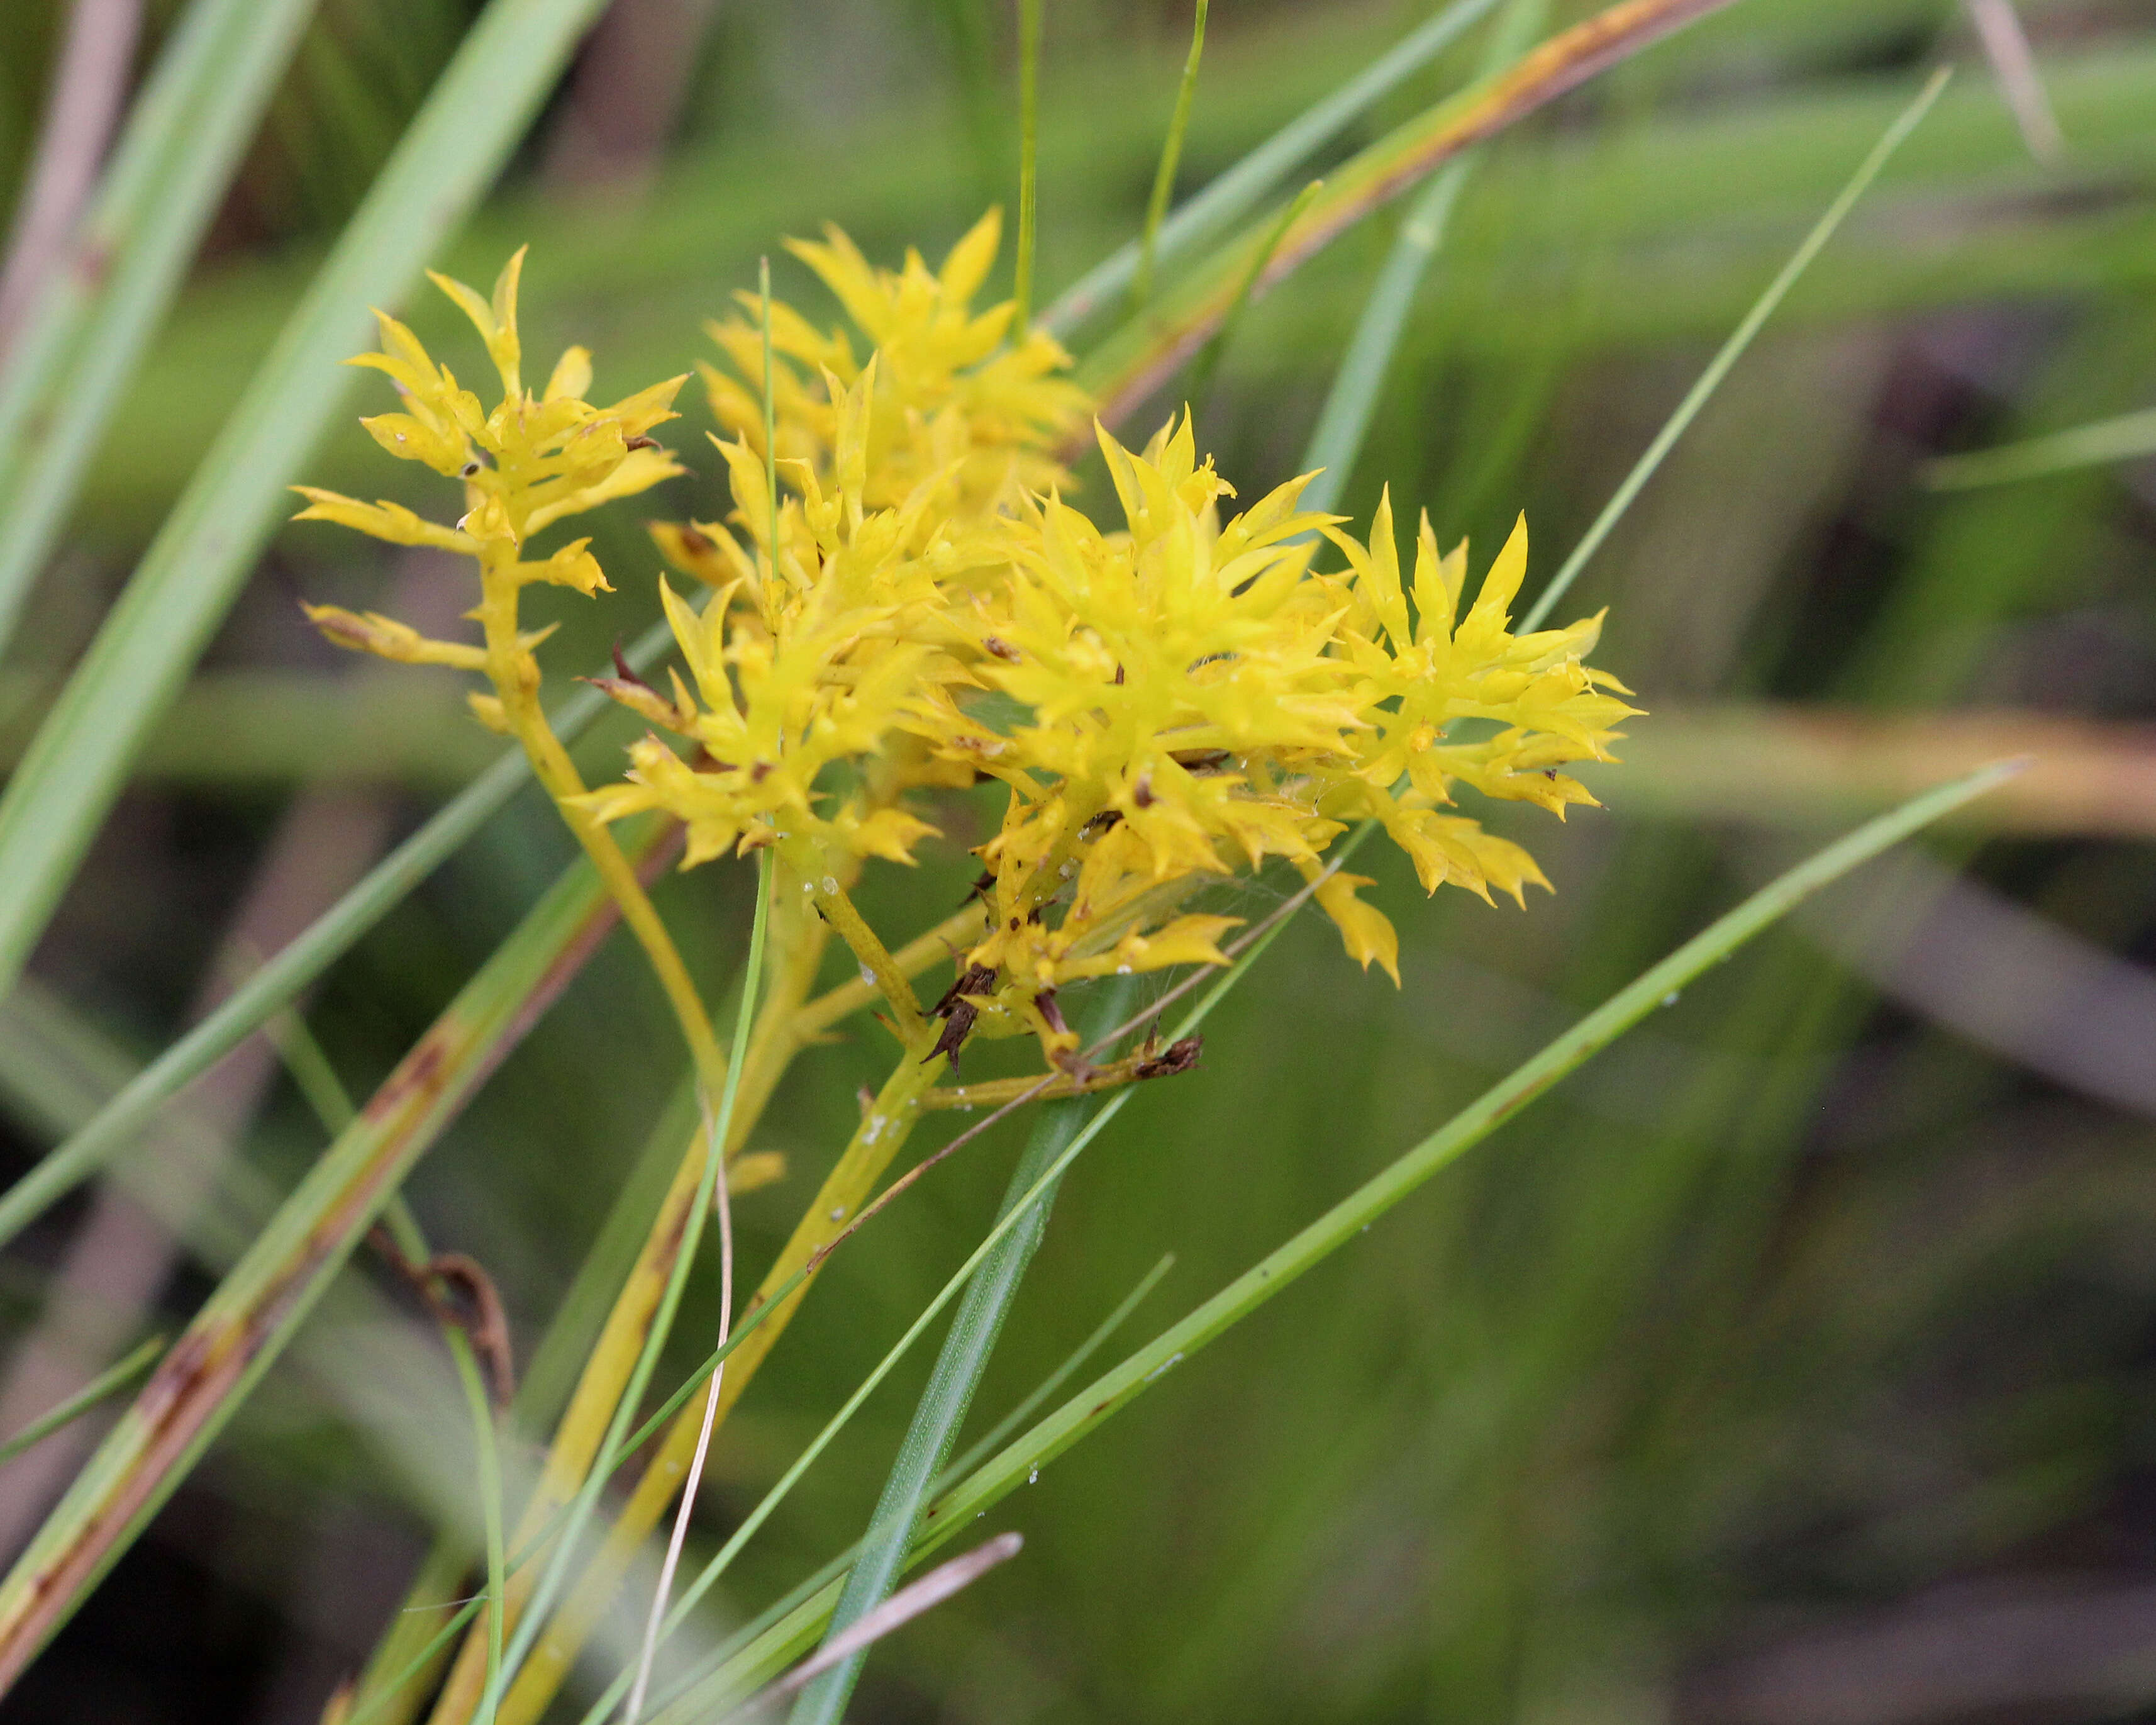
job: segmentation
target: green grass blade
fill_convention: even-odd
[[[1441,245],[1452,212],[1480,152],[1468,152],[1441,168],[1409,209],[1371,291],[1328,393],[1300,467],[1317,475],[1302,493],[1301,507],[1315,512],[1331,512],[1346,489],[1391,365],[1407,315],[1427,267]],[[1510,0],[1495,24],[1478,72],[1482,78],[1492,76],[1522,54],[1542,28],[1548,0]]]
[[[1039,136],[1039,81],[1045,0],[1020,0],[1019,84],[1020,87],[1020,168],[1014,287],[1014,330],[1016,340],[1023,344],[1029,331],[1036,253]]]
[[[372,1666],[355,1709],[343,1725],[370,1725],[408,1684],[413,1683],[445,1652],[454,1639],[476,1615],[486,1600],[484,1596],[465,1601],[443,1625],[431,1633],[410,1656],[385,1666],[379,1681],[373,1680]]]
[[[1156,237],[1156,263],[1178,257],[1248,214],[1301,164],[1412,75],[1430,63],[1496,4],[1497,0],[1456,0],[1329,95],[1322,98],[1223,173],[1167,218]],[[1141,245],[1134,240],[1120,248],[1064,293],[1041,317],[1043,326],[1065,335],[1132,284],[1140,262]]]
[[[2156,454],[2156,409],[2146,409],[1989,450],[1935,459],[1922,469],[1925,484],[1938,491],[1959,490],[2005,483]]]
[[[1260,293],[1284,279],[1342,234],[1462,151],[1509,126],[1595,75],[1732,0],[1621,0],[1546,42],[1508,69],[1439,104],[1358,153],[1328,176],[1325,189],[1276,245],[1267,232],[1250,232],[1218,249],[1159,312],[1131,322],[1081,366],[1080,379],[1096,396],[1102,420],[1115,425],[1168,379],[1205,342],[1237,300],[1239,284],[1259,259],[1255,288]]]
[[[1933,74],[1919,94],[1892,121],[1823,214],[1718,351],[1527,615],[1520,632],[1532,632],[1540,626],[1651,477],[1792,287],[1820,252],[1899,147],[1924,119],[1950,78],[1952,69],[1944,66]]]
[[[65,523],[121,393],[171,303],[315,7],[316,0],[198,0],[182,18],[131,111],[68,257],[40,295],[0,380],[0,648],[12,638],[23,604]],[[74,267],[74,255],[101,261],[102,268]]]
[[[1138,262],[1132,288],[1132,310],[1141,312],[1151,298],[1161,228],[1165,217],[1186,134],[1203,53],[1209,0],[1196,0],[1192,39],[1147,207],[1140,242]]]
[[[357,1121],[332,1144],[222,1281],[0,1586],[0,1692],[3,1693],[168,1496],[272,1362],[413,1166],[504,1055],[572,976],[613,923],[613,909],[589,864],[580,861],[567,870],[377,1089]],[[648,860],[660,837],[647,832],[638,850]]]
[[[1266,265],[1272,260],[1286,233],[1322,192],[1323,182],[1312,181],[1279,212],[1267,230],[1262,243],[1251,252],[1246,268],[1211,337],[1200,352],[1184,394],[1187,399],[1204,402],[1209,395],[1212,379],[1246,312]]]
[[[701,1427],[681,1491],[681,1499],[647,1625],[624,1725],[637,1725],[648,1691],[658,1634],[696,1498],[717,1414],[717,1396],[723,1385],[715,1374],[706,1401]],[[724,1092],[712,1129],[714,1144],[722,1148],[730,1141],[744,1058],[755,1025],[773,891],[774,858],[767,850],[757,858],[758,888],[748,960],[724,1083]],[[731,1328],[733,1302],[734,1247],[728,1186],[721,1154],[720,1176],[713,1182],[710,1198],[721,1220],[721,1342]],[[764,284],[764,349],[768,366],[771,348],[767,273]]]
[[[1003,1419],[937,1475],[931,1490],[942,1491],[968,1473],[1016,1429],[1111,1339],[1173,1266],[1174,1254],[1165,1254],[1088,1337]],[[842,1578],[860,1551],[859,1542],[839,1554],[731,1636],[705,1662],[703,1669],[676,1680],[669,1702],[827,1585]],[[627,1448],[632,1452],[656,1432],[703,1383],[716,1362],[716,1357],[706,1362],[637,1434],[633,1435]],[[613,1701],[608,1698],[586,1715],[581,1725],[600,1725]]]
[[[927,1531],[911,1556],[917,1561],[1028,1480],[1044,1465],[1083,1439],[1173,1368],[1332,1253],[1687,985],[1823,887],[1999,783],[2020,766],[2010,761],[1942,785],[1861,826],[1751,896],[1618,992],[1380,1172],[1168,1330],[1098,1379],[939,1499],[928,1513]],[[839,1585],[834,1580],[660,1715],[658,1725],[689,1725],[730,1698],[747,1694],[806,1650],[835,1604]]]
[[[12,1459],[128,1386],[152,1364],[164,1349],[165,1337],[153,1336],[72,1395],[0,1444],[0,1464]]]
[[[1037,1202],[1026,1206],[1023,1219],[983,1259],[968,1287],[891,1470],[826,1632],[825,1646],[885,1602],[902,1569],[934,1478],[942,1471],[1009,1310],[1047,1225],[1055,1192],[1049,1185]],[[1096,1098],[1084,1098],[1045,1106],[1012,1176],[999,1216],[1014,1213],[1033,1187],[1041,1182],[1099,1104]],[[834,1725],[844,1710],[867,1655],[865,1649],[841,1660],[803,1689],[791,1714],[792,1725]],[[1122,1022],[1135,996],[1135,982],[1128,979],[1103,991],[1091,1010],[1080,1046],[1090,1047]]]
[[[629,1429],[670,1331],[723,1167],[739,1082],[759,996],[774,872],[769,851],[758,852],[758,887],[748,955],[722,1093],[706,1131],[706,1156],[696,1200],[690,1208],[668,1280],[598,1455],[563,1517],[563,1527],[543,1573],[528,1601],[500,1672],[500,1686],[511,1683],[552,1616],[601,1492],[613,1470],[657,1425],[655,1416],[632,1441]],[[753,1326],[744,1322],[730,1335],[721,1353],[730,1352]],[[750,1316],[760,1319],[778,1308],[775,1299]]]
[[[452,1325],[444,1331],[469,1407],[474,1430],[476,1482],[481,1501],[487,1582],[482,1604],[488,1614],[487,1684],[477,1717],[477,1725],[492,1725],[495,1716],[503,1650],[501,1602],[506,1594],[503,1491],[494,1410],[468,1336]]]
[[[521,1433],[539,1444],[557,1416],[657,1214],[697,1116],[694,1079],[686,1078],[662,1110],[526,1367],[520,1374],[511,1411]],[[439,1532],[376,1644],[355,1693],[354,1725],[396,1702],[395,1719],[408,1718],[421,1701],[419,1678],[446,1650],[468,1616],[459,1616],[445,1626],[430,1627],[424,1613],[454,1588],[470,1559],[467,1539],[454,1531]]]
[[[398,847],[300,935],[254,971],[216,1008],[135,1076],[92,1117],[0,1196],[0,1245],[3,1245],[64,1193],[104,1167],[151,1122],[163,1105],[302,992],[530,781],[530,766],[521,749],[511,749]],[[613,705],[598,690],[586,688],[562,701],[552,722],[564,742],[572,741]],[[671,644],[670,631],[664,622],[653,626],[625,657],[639,672],[655,663]]]
[[[12,985],[124,780],[129,762],[228,607],[287,502],[285,487],[299,475],[344,392],[338,363],[364,345],[369,306],[393,303],[488,186],[527,125],[602,0],[490,0],[322,266],[42,727],[0,801],[0,991]]]
[[[1026,1398],[938,1475],[932,1489],[939,1491],[968,1473],[1026,1421],[1117,1331],[1174,1265],[1175,1254],[1167,1253],[1081,1345]]]
[[[1007,1236],[1026,1223],[1031,1211],[1055,1190],[1067,1170],[1128,1102],[1132,1092],[1127,1088],[1114,1093],[1014,1204],[1009,1206],[968,1259],[754,1508],[685,1592],[665,1625],[668,1634],[679,1625],[860,1408]],[[1308,899],[1308,888],[1272,915],[1182,1019],[1168,1040],[1177,1040],[1193,1032],[1249,972],[1286,925],[1286,915]],[[625,1674],[602,1696],[585,1724],[593,1725],[614,1707],[628,1682]],[[1335,867],[1343,865],[1375,826],[1367,821],[1339,847]],[[774,1309],[800,1278],[780,1285],[757,1312]]]

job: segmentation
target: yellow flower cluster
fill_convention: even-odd
[[[336,644],[408,662],[439,664],[487,673],[496,693],[472,698],[475,712],[491,729],[521,734],[535,720],[539,671],[531,650],[542,636],[518,631],[517,594],[534,582],[567,585],[588,596],[609,587],[585,539],[574,540],[536,562],[524,559],[527,542],[555,523],[643,491],[684,470],[647,434],[674,416],[670,405],[685,376],[652,386],[605,409],[583,399],[593,379],[589,353],[579,346],[565,351],[538,397],[523,388],[516,306],[524,251],[520,249],[501,274],[490,300],[461,282],[431,275],[477,328],[500,379],[501,399],[490,411],[396,318],[377,312],[382,349],[351,362],[388,374],[406,409],[361,421],[381,447],[401,459],[419,461],[464,484],[465,511],[454,527],[442,527],[388,501],[370,504],[312,487],[295,487],[311,503],[296,518],[331,520],[393,543],[440,548],[475,558],[480,564],[484,648],[429,639],[377,613],[357,614],[333,606],[308,607],[309,615]]]
[[[1009,793],[998,832],[979,849],[984,926],[942,1003],[938,1049],[954,1051],[969,1034],[1034,1034],[1059,1062],[1075,1049],[1055,992],[1082,978],[1223,960],[1219,942],[1236,919],[1189,908],[1202,888],[1281,857],[1312,882],[1352,955],[1397,974],[1397,937],[1352,874],[1325,873],[1326,849],[1354,822],[1378,821],[1432,890],[1448,880],[1485,896],[1546,883],[1528,853],[1451,810],[1455,786],[1552,810],[1593,800],[1562,766],[1606,755],[1629,708],[1615,680],[1586,666],[1600,620],[1516,636],[1508,614],[1527,566],[1522,523],[1463,612],[1466,547],[1441,555],[1426,518],[1404,580],[1389,495],[1363,539],[1297,504],[1307,476],[1223,518],[1232,489],[1199,455],[1188,414],[1136,452],[1098,433],[1122,518],[1104,525],[1070,504],[1063,453],[1084,409],[1060,348],[1040,332],[1010,343],[1011,305],[972,311],[997,250],[993,214],[932,271],[913,253],[898,273],[875,270],[842,234],[793,248],[839,298],[865,347],[754,296],[712,333],[736,370],[704,369],[735,502],[727,522],[654,528],[667,558],[714,590],[700,611],[661,585],[687,672],[665,693],[625,674],[603,685],[661,730],[634,745],[626,780],[568,800],[596,822],[659,809],[688,827],[687,864],[772,844],[796,878],[830,894],[870,856],[906,862],[934,830],[911,801],[923,789],[1000,782]],[[673,383],[600,411],[579,399],[588,366],[573,351],[536,403],[516,386],[513,262],[492,306],[450,283],[501,368],[506,401],[488,416],[389,319],[377,364],[399,384],[411,410],[367,423],[385,446],[465,478],[469,513],[454,530],[316,492],[311,510],[389,538],[473,551],[495,584],[536,579],[604,585],[581,542],[531,563],[520,548],[543,524],[676,471],[643,434],[667,413]],[[401,657],[462,665],[473,651],[405,639],[384,620],[320,612],[333,635]],[[760,389],[768,321],[779,499],[767,489]],[[1347,567],[1314,569],[1329,543]]]

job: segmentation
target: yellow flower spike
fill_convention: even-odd
[[[1006,342],[1016,307],[1009,301],[976,314],[970,303],[985,281],[1000,239],[1000,217],[990,211],[932,273],[916,253],[896,272],[876,270],[841,231],[828,227],[824,241],[788,241],[790,250],[823,279],[875,357],[879,373],[870,396],[862,500],[870,511],[895,504],[932,473],[951,473],[951,513],[964,520],[1016,508],[1026,490],[1070,485],[1055,453],[1087,409],[1085,394],[1063,377],[1071,360],[1046,332],[1035,329],[1014,348]],[[835,456],[842,394],[855,386],[864,368],[843,329],[821,334],[793,309],[774,302],[768,311],[773,355],[771,372],[778,457],[808,461],[828,487]],[[762,456],[762,306],[754,294],[736,296],[745,313],[709,327],[734,372],[702,367],[713,411],[727,433]]]

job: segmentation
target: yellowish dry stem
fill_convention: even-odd
[[[660,1522],[682,1481],[699,1437],[704,1410],[694,1400],[674,1420],[598,1556],[583,1574],[569,1601],[532,1647],[521,1671],[499,1708],[497,1725],[536,1725],[626,1572],[634,1553]],[[921,1102],[947,1066],[942,1056],[924,1062],[903,1055],[743,1314],[753,1311],[841,1232],[865,1203],[921,1115]],[[723,1422],[816,1280],[814,1272],[729,1356],[716,1418]],[[467,1642],[466,1656],[482,1645],[476,1637]],[[450,1725],[450,1717],[438,1712],[434,1725]]]

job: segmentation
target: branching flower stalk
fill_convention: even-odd
[[[784,1298],[731,1355],[722,1383],[673,1420],[598,1554],[507,1681],[503,1725],[535,1725],[680,1484],[704,1432],[720,1426],[783,1332],[830,1244],[854,1223],[922,1118],[937,1111],[1096,1091],[1188,1069],[1197,1048],[1081,1050],[1059,996],[1095,978],[1227,962],[1220,942],[1241,919],[1204,902],[1208,890],[1278,862],[1301,874],[1355,960],[1399,975],[1393,926],[1327,852],[1349,828],[1373,823],[1409,855],[1426,890],[1449,882],[1488,898],[1547,883],[1527,852],[1454,809],[1456,789],[1563,813],[1592,799],[1564,766],[1608,756],[1629,707],[1615,679],[1587,666],[1600,619],[1516,636],[1508,613],[1528,567],[1523,523],[1469,595],[1467,547],[1443,552],[1426,518],[1404,567],[1389,495],[1363,536],[1299,503],[1304,475],[1237,512],[1186,411],[1136,451],[1096,430],[1114,494],[1105,520],[1073,505],[1075,482],[1058,458],[1088,409],[1052,337],[1016,328],[1014,303],[973,311],[998,242],[992,214],[934,270],[915,254],[896,271],[877,270],[838,232],[792,249],[830,287],[854,327],[825,332],[762,292],[711,331],[728,364],[703,368],[734,505],[726,519],[655,527],[665,561],[708,592],[701,607],[660,584],[683,665],[664,690],[625,671],[596,682],[649,724],[620,781],[585,788],[538,709],[537,637],[520,632],[516,598],[533,581],[607,588],[583,540],[541,557],[526,548],[545,526],[680,471],[646,434],[669,415],[678,378],[602,410],[583,402],[589,362],[574,349],[536,399],[518,384],[514,260],[492,301],[446,283],[489,345],[506,398],[489,415],[391,319],[376,363],[400,385],[409,411],[367,422],[383,446],[464,478],[468,510],[454,529],[321,492],[308,512],[400,541],[464,550],[480,564],[483,648],[425,641],[386,619],[323,610],[316,620],[346,645],[484,673],[478,717],[519,738],[580,839],[598,857],[611,822],[654,811],[681,823],[685,868],[765,851],[772,865],[771,981],[743,1054],[727,1155],[737,1156],[793,1055],[846,1011],[875,1002],[897,1048],[891,1071],[746,1310]],[[519,1539],[530,1538],[585,1478],[644,1336],[689,1193],[679,1178],[560,1425]],[[854,901],[863,873],[938,840],[937,811],[976,790],[1003,800],[967,910],[894,951]],[[1034,1076],[945,1082],[976,1039],[1025,1038],[1042,1057]],[[475,1624],[433,1721],[465,1725],[485,1681],[485,1635]],[[860,976],[811,999],[834,935]],[[661,981],[679,957],[639,891]],[[948,954],[952,980],[926,1005],[915,980]]]
[[[530,541],[555,523],[643,491],[682,471],[648,433],[666,420],[685,375],[654,385],[603,409],[583,399],[593,381],[589,352],[576,346],[564,353],[537,397],[523,388],[516,297],[525,252],[518,250],[501,274],[490,298],[439,274],[431,277],[475,325],[501,382],[501,400],[490,412],[396,319],[378,312],[382,349],[352,362],[384,372],[398,390],[406,410],[363,419],[365,428],[391,454],[464,482],[465,513],[446,528],[388,501],[372,505],[314,487],[298,487],[311,502],[298,518],[332,520],[398,544],[429,546],[475,559],[479,569],[483,646],[430,639],[393,619],[329,606],[309,607],[310,618],[337,645],[404,662],[445,666],[483,673],[492,693],[470,697],[481,723],[518,741],[645,952],[679,1023],[703,1084],[714,1095],[723,1081],[726,1063],[700,996],[674,942],[616,842],[578,801],[587,788],[540,705],[541,671],[533,650],[551,630],[526,634],[520,626],[520,596],[532,584],[561,584],[588,595],[610,589],[586,538],[572,541],[538,561],[526,560]]]

